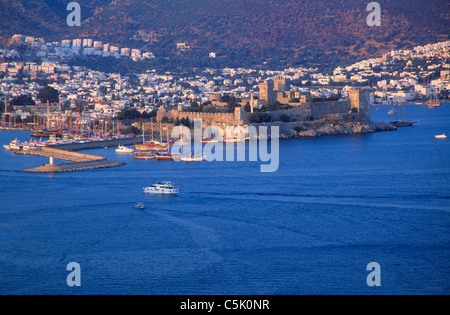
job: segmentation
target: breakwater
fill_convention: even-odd
[[[45,164],[39,167],[25,169],[24,172],[33,173],[56,173],[76,171],[99,169],[117,167],[126,165],[126,162],[109,160],[103,157],[79,153],[74,151],[86,150],[91,149],[107,147],[114,147],[120,145],[130,145],[138,143],[138,138],[133,137],[131,138],[127,138],[79,143],[55,145],[47,147],[39,147],[32,149],[15,151],[16,154],[49,157],[51,162],[54,159],[62,160],[71,162],[72,163],[49,164]]]
[[[84,154],[52,148],[46,147],[39,147],[34,149],[23,151],[25,150],[20,150],[15,152],[16,154],[27,155],[31,155],[45,157],[68,161],[75,162],[81,162],[101,160],[105,158],[102,157]]]
[[[101,160],[96,160],[81,162],[70,163],[54,164],[45,164],[39,167],[30,169],[26,169],[22,172],[33,173],[56,173],[77,171],[90,170],[97,169],[110,168],[122,166],[127,164],[125,162],[108,160],[106,158]]]

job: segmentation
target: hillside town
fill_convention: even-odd
[[[154,70],[124,75],[93,70],[82,66],[70,66],[65,62],[77,55],[104,57],[129,58],[135,62],[145,62],[150,59],[161,58],[149,52],[106,44],[89,38],[47,43],[41,38],[19,35],[14,35],[6,47],[0,48],[0,91],[2,122],[6,122],[5,110],[9,115],[9,122],[23,121],[41,115],[47,115],[51,112],[83,112],[84,119],[116,119],[130,108],[143,118],[156,117],[156,110],[203,111],[213,113],[233,113],[235,107],[244,107],[250,112],[271,104],[274,109],[293,107],[311,100],[346,100],[352,87],[370,89],[370,104],[386,105],[410,102],[422,102],[432,99],[447,99],[450,88],[450,41],[416,47],[410,50],[391,51],[378,58],[366,60],[344,67],[338,67],[331,73],[320,73],[318,69],[298,67],[277,71],[237,68],[213,69],[196,69],[189,73],[158,73]],[[57,99],[42,98],[43,89],[57,91]],[[179,49],[188,49],[186,43],[179,43]],[[209,58],[216,58],[215,53],[209,53]]]

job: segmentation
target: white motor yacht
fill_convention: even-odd
[[[114,151],[117,153],[133,153],[134,151],[134,149],[129,148],[122,145],[119,145],[117,149]]]
[[[179,192],[178,185],[170,182],[160,182],[162,183],[155,184],[149,187],[147,187],[143,188],[144,192],[145,193],[152,194],[173,195],[177,195]]]
[[[3,145],[3,147],[7,150],[15,151],[20,150],[20,145],[18,140],[16,138],[14,141],[13,139],[9,145]]]

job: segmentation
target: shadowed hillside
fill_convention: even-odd
[[[20,0],[16,1],[0,0],[0,10],[5,13],[0,22],[0,36],[6,38],[16,33],[43,37],[47,40],[60,40],[64,38],[90,37],[107,42],[140,48],[145,47],[155,53],[157,57],[168,57],[175,63],[189,63],[193,66],[203,65],[215,65],[247,66],[264,62],[274,66],[298,65],[321,66],[334,65],[343,61],[353,61],[379,55],[384,51],[449,39],[449,21],[450,3],[446,0],[425,1],[419,0],[379,0],[382,10],[382,27],[367,27],[366,20],[368,13],[365,9],[370,1],[350,0],[277,0],[151,0],[79,1],[82,8],[82,26],[71,28],[66,25],[67,1]],[[176,50],[176,42],[185,42],[193,47],[191,51],[181,53]],[[217,52],[218,58],[213,64],[206,56],[211,51]]]

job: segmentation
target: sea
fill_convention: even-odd
[[[48,163],[48,158],[16,155],[1,148],[0,153],[0,294],[120,295],[124,294],[163,295],[333,295],[349,294],[368,295],[446,295],[450,293],[450,139],[435,139],[435,134],[450,133],[450,103],[434,109],[421,105],[408,105],[408,119],[418,121],[413,127],[370,134],[279,140],[280,161],[278,171],[266,174],[260,171],[261,162],[214,162],[188,163],[136,160],[130,155],[117,154],[113,148],[89,150],[84,152],[126,162],[124,167],[55,174],[30,174],[21,171]],[[142,188],[161,181],[171,181],[178,184],[181,193],[175,197],[161,197],[143,194]],[[29,131],[0,131],[0,144],[8,144],[12,139],[30,140]],[[372,109],[372,121],[387,121],[395,119],[387,113],[393,107],[381,106]],[[69,285],[73,269],[67,267],[74,262],[78,264],[79,287]],[[136,202],[144,202],[146,206],[142,211],[135,208]],[[370,269],[370,263],[376,263],[379,269]],[[369,279],[379,279],[376,285]]]

